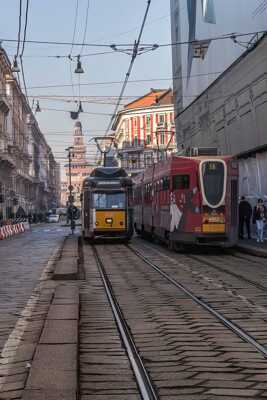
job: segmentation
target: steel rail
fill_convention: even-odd
[[[214,316],[225,326],[238,336],[244,341],[250,344],[260,353],[267,359],[267,349],[259,343],[250,335],[237,325],[226,318],[219,312],[212,308],[209,304],[198,297],[192,292],[183,285],[174,279],[166,273],[159,267],[148,259],[148,258],[141,253],[130,245],[126,246],[135,254],[147,264],[150,266],[168,281],[182,291],[191,298],[195,302]]]
[[[204,260],[195,255],[190,254],[185,254],[185,257],[192,259],[201,263],[204,263],[212,268],[225,273],[229,275],[233,276],[247,283],[252,285],[258,289],[262,290],[263,291],[267,291],[267,286],[265,286],[258,282],[252,280],[244,276],[232,271],[230,271],[222,267],[215,264],[210,261]],[[235,258],[248,260],[245,258],[241,257],[234,254],[230,254],[230,255]],[[168,257],[172,258],[175,261],[177,261],[176,258],[171,257],[168,253]],[[173,252],[172,252],[173,257],[177,253]],[[155,248],[151,246],[150,246],[149,247],[153,249]],[[163,252],[166,252],[165,248]],[[159,250],[157,249],[155,249],[155,250]]]
[[[187,255],[185,256],[191,259],[192,259],[201,263],[205,263],[206,265],[235,277],[261,290],[266,292],[267,291],[267,287],[266,287],[258,282],[256,282],[234,272],[230,271],[209,261],[203,260],[194,255]]]
[[[121,309],[112,290],[112,286],[106,273],[104,265],[99,256],[95,246],[92,246],[94,255],[96,260],[99,272],[104,285],[105,290],[114,315],[115,320],[117,324],[120,334],[128,355],[134,374],[136,378],[139,389],[143,400],[157,400],[159,399],[152,384],[151,380],[147,371],[139,354]]]

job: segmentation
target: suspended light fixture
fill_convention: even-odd
[[[76,71],[74,72],[79,74],[84,73],[84,71],[82,67],[82,65],[80,59],[80,55],[78,55],[77,58],[77,66],[75,70]]]
[[[17,57],[15,54],[13,63],[12,68],[12,72],[16,72],[19,73],[20,71],[20,69],[17,62]]]
[[[79,113],[83,112],[82,104],[81,100],[79,103],[78,112]]]
[[[70,115],[71,119],[75,120],[78,119],[79,113],[75,111],[70,111]]]
[[[40,112],[41,112],[41,108],[40,107],[38,99],[36,103],[35,113]]]

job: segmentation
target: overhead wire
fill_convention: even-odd
[[[29,4],[29,0],[27,0],[26,3],[25,17],[24,30],[22,45],[22,49],[19,58],[20,56],[20,61],[21,67],[22,77],[25,95],[26,99],[29,105],[29,102],[27,90],[25,75],[23,61],[23,56],[25,48],[25,44],[27,32],[28,20]]]
[[[70,55],[72,55],[73,45],[74,47],[74,42],[76,34],[77,25],[78,13],[79,4],[79,0],[76,0],[75,16],[74,25],[73,35],[72,40],[70,52]]]
[[[116,103],[114,111],[107,128],[106,130],[106,134],[108,133],[111,127],[118,110],[125,90],[130,77],[133,66],[136,58],[138,54],[139,47],[145,24],[147,19],[148,14],[151,3],[151,0],[147,0],[147,6],[145,12],[145,14],[143,18],[140,30],[137,41],[135,41],[135,44],[133,49],[129,67],[126,73],[125,79],[122,86],[117,103]]]
[[[137,83],[148,82],[169,81],[174,80],[187,79],[187,75],[180,75],[178,76],[172,76],[165,78],[158,78],[142,79],[128,80],[128,83]],[[124,82],[123,80],[118,80],[120,81],[99,81],[84,83],[81,84],[81,86],[91,86],[120,84]],[[28,87],[28,90],[40,89],[59,88],[69,87],[72,85],[68,84],[59,84],[61,85],[55,84],[57,85],[52,85],[34,86]],[[224,71],[214,71],[216,72],[211,72],[195,74],[190,75],[191,78],[204,76],[215,75],[221,74]]]
[[[85,25],[83,37],[83,40],[80,52],[80,55],[82,55],[83,51],[86,38],[88,23],[88,19],[90,4],[90,0],[87,0],[87,7],[86,12]]]
[[[20,45],[21,39],[21,28],[22,12],[22,0],[20,0],[19,7],[19,21],[18,34],[17,45],[16,56],[18,56],[19,52]]]
[[[78,12],[79,6],[79,0],[76,0],[75,14],[74,23],[74,27],[73,31],[72,42],[70,52],[68,56],[69,62],[69,69],[70,79],[72,90],[73,100],[75,100],[75,92],[73,80],[73,75],[71,63],[72,63],[72,55],[73,47],[75,39],[77,27]]]
[[[235,32],[213,37],[208,37],[200,40],[207,41],[205,40],[213,41],[231,39],[241,37],[250,36],[258,34],[266,34],[267,30],[260,30],[256,31],[241,33],[235,33]],[[168,43],[140,43],[140,46],[156,46],[157,48],[166,47],[170,47],[180,45],[192,44],[198,42],[196,39],[191,41],[183,41]],[[53,41],[29,40],[26,40],[25,43],[34,44],[42,44],[64,46],[72,45],[73,42]],[[113,48],[110,46],[114,46],[114,44],[90,43],[84,43],[78,42],[73,44],[73,46],[81,47],[82,45],[85,47],[96,47]],[[118,47],[130,47],[134,48],[135,44],[131,43],[120,43],[115,45]],[[0,41],[5,42],[18,42],[18,39],[13,39],[2,37]]]

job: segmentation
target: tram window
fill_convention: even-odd
[[[206,198],[210,205],[215,206],[220,203],[224,194],[225,168],[223,162],[219,161],[205,161],[202,165],[202,174],[204,194]]]
[[[190,176],[188,175],[176,175],[174,176],[173,177],[173,190],[189,189],[190,185]]]
[[[168,190],[170,185],[168,184],[170,184],[170,180],[169,177],[164,177],[163,180],[163,190]]]
[[[125,200],[126,202],[125,193],[123,192],[118,192],[114,193],[94,193],[94,207],[97,209],[124,208],[125,206]]]

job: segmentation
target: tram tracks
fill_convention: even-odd
[[[134,252],[137,256],[156,271],[170,283],[183,292],[195,302],[206,310],[212,315],[218,319],[223,325],[229,329],[243,340],[251,345],[260,353],[267,359],[267,348],[263,346],[248,333],[235,324],[224,316],[224,315],[217,311],[205,301],[203,300],[182,284],[170,276],[166,273],[154,263],[149,260],[146,256],[131,246],[128,246],[130,250]]]
[[[267,349],[247,331],[231,321],[201,298],[200,294],[194,295],[194,287],[177,282],[176,276],[163,271],[150,254],[146,256],[137,250],[124,245],[98,245],[94,248],[88,246],[91,252],[85,258],[85,264],[91,255],[95,258],[88,263],[96,262],[98,274],[105,275],[106,280],[119,311],[134,343],[138,356],[132,356],[140,359],[157,397],[144,397],[152,394],[142,394],[143,398],[182,399],[194,399],[203,400],[214,399],[213,395],[229,396],[230,390],[232,398],[237,397],[244,391],[249,398],[261,398],[262,391],[256,373],[267,375],[266,359]],[[93,380],[97,378],[87,378],[85,373],[83,379]],[[100,290],[98,282],[97,287],[98,294]]]
[[[127,325],[125,318],[116,298],[113,291],[112,286],[109,280],[103,263],[101,259],[95,246],[93,246],[93,251],[105,290],[119,331],[124,345],[128,355],[129,360],[131,364],[143,400],[157,400],[158,398],[149,375],[146,369],[137,349],[132,335]]]
[[[232,276],[241,280],[263,291],[267,291],[267,286],[265,286],[258,282],[252,280],[244,276],[232,271],[229,271],[229,270],[207,260],[207,257],[204,261],[203,258],[193,255],[187,255],[188,258],[199,262],[204,263],[209,266],[217,270]]]

